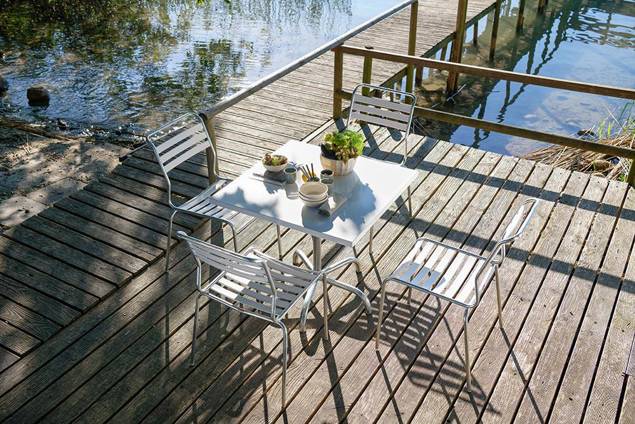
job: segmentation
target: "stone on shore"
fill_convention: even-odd
[[[27,96],[29,103],[29,105],[34,106],[41,106],[48,105],[50,100],[50,96],[49,92],[45,87],[41,86],[33,86],[28,88],[27,92]]]
[[[7,91],[9,87],[7,80],[1,75],[0,76],[0,93],[3,93]]]

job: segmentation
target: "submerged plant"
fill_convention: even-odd
[[[345,130],[340,132],[335,131],[324,136],[324,140],[321,146],[322,154],[329,159],[341,160],[345,162],[352,158],[356,158],[362,154],[365,142],[363,134],[350,130]]]

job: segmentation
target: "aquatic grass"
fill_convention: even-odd
[[[608,155],[560,146],[552,146],[532,152],[524,158],[550,165],[587,173],[625,182],[631,166],[630,160]],[[628,102],[620,109],[619,113],[615,114],[608,110],[608,116],[591,129],[581,131],[577,134],[582,138],[588,140],[590,139],[599,143],[622,147],[635,148],[635,112],[633,108],[634,102]]]

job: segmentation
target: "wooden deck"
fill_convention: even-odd
[[[169,277],[163,273],[163,251],[169,215],[162,178],[148,151],[140,151],[110,175],[0,236],[0,391],[0,421],[17,422],[174,422],[340,422],[442,422],[494,422],[633,422],[635,399],[634,378],[625,373],[635,327],[635,192],[627,185],[412,135],[410,166],[421,171],[413,190],[414,219],[407,214],[403,199],[384,215],[377,227],[373,258],[361,245],[362,274],[346,269],[339,278],[360,285],[376,305],[380,276],[390,273],[417,236],[424,235],[479,253],[488,251],[510,218],[510,210],[531,195],[543,199],[535,220],[515,246],[502,271],[504,331],[497,325],[495,294],[490,287],[471,316],[470,343],[474,381],[472,396],[465,391],[461,310],[415,292],[410,303],[401,287],[389,285],[382,343],[377,352],[371,339],[376,317],[365,316],[356,299],[333,287],[331,293],[330,340],[322,338],[320,301],[311,311],[306,335],[298,332],[297,309],[288,321],[292,351],[288,385],[289,406],[280,411],[280,337],[276,329],[213,304],[203,306],[200,342],[195,367],[188,367],[194,299],[193,262],[183,245],[176,245]],[[315,143],[336,124],[329,120],[332,54],[327,54],[221,114],[218,126],[221,171],[233,177],[265,153],[294,137]],[[456,8],[440,1],[424,1],[420,8],[419,51],[425,51],[449,34]],[[395,51],[406,51],[407,11],[359,35],[351,44],[369,44]],[[173,189],[186,198],[207,184],[203,157],[186,163],[175,172]],[[370,142],[365,155],[398,162],[401,150],[383,129],[362,127]],[[251,245],[275,253],[275,228],[256,221],[239,234],[240,247]],[[220,243],[232,243],[228,234],[181,215],[177,227]],[[287,261],[296,247],[310,252],[311,241],[297,232],[285,231],[282,238]],[[350,87],[360,80],[361,64],[346,60],[345,83]],[[328,243],[322,249],[329,261],[348,253]],[[376,76],[386,79],[398,69],[376,65]],[[470,17],[490,3],[473,1]]]

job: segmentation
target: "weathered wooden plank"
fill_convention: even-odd
[[[635,229],[631,222],[627,220],[618,220],[614,231],[620,237],[612,238],[603,261],[601,271],[594,286],[583,320],[577,335],[574,348],[570,355],[569,361],[551,413],[551,420],[565,419],[582,420],[586,405],[587,397],[590,392],[613,307],[618,295],[618,291],[630,249],[630,245]],[[617,182],[610,182],[625,194],[627,190],[625,185]],[[614,207],[610,214],[616,215],[618,207]]]
[[[624,390],[624,395],[622,401],[622,408],[620,412],[619,420],[619,424],[626,424],[630,423],[635,415],[635,379],[631,376],[627,376],[624,380],[625,387]]]
[[[9,350],[15,354],[21,356],[38,345],[40,342],[38,339],[11,325],[0,319],[0,345],[5,349]]]
[[[616,229],[624,243],[618,244],[612,244],[606,260],[602,268],[603,273],[619,276],[624,265],[627,267],[607,332],[602,352],[600,357],[584,417],[585,423],[616,422],[619,417],[619,403],[623,387],[617,383],[622,379],[629,360],[629,356],[635,333],[635,251],[633,247],[633,238],[635,234],[635,191],[631,188],[627,193],[620,216],[620,220]],[[631,239],[630,258],[628,245]],[[615,258],[610,260],[613,253]]]
[[[434,238],[445,238],[446,242],[467,248],[478,253],[487,246],[489,240],[499,224],[512,201],[534,166],[525,161],[519,162],[504,157],[486,181],[470,181],[469,185],[478,184],[478,191],[473,200],[450,230],[439,226],[425,233]],[[368,381],[357,381],[355,374],[348,371],[351,387],[356,384],[362,392],[357,399],[338,413],[351,421],[355,421],[378,416],[390,398],[398,390],[405,395],[403,400],[394,398],[390,402],[401,409],[402,402],[413,399],[412,390],[421,388],[421,382],[432,370],[422,373],[423,367],[415,367],[412,375],[409,371],[425,345],[434,342],[423,336],[416,340],[416,336],[408,331],[409,336],[404,334],[396,343],[388,348],[383,343],[381,364]],[[432,336],[432,328],[425,322],[434,319],[435,324],[442,320],[444,310],[438,310],[438,304],[429,297],[419,318],[424,321],[425,335]],[[334,399],[329,397],[314,417],[314,421],[324,417],[332,417],[336,411],[333,404]],[[504,196],[509,199],[507,205],[501,201]],[[394,418],[383,417],[387,422]],[[439,346],[439,340],[432,345]],[[434,314],[433,319],[426,314]]]
[[[102,261],[111,265],[129,272],[131,274],[137,272],[146,265],[146,262],[121,250],[106,244],[65,227],[55,222],[39,216],[36,216],[24,222],[24,226],[32,230],[45,235],[85,253],[98,258]]]
[[[122,269],[103,262],[95,256],[91,256],[57,240],[32,230],[25,225],[9,229],[3,234],[15,241],[37,250],[44,254],[75,267],[80,272],[84,272],[89,273],[103,280],[103,283],[98,283],[99,280],[92,280],[96,286],[105,286],[96,289],[105,294],[113,289],[113,284],[117,285],[131,275],[131,273]]]
[[[24,284],[4,275],[0,274],[0,291],[7,297],[25,307],[36,312],[41,315],[46,317],[60,325],[67,325],[80,314],[78,310],[67,305],[54,298],[35,290]]]
[[[391,393],[385,393],[385,400],[374,406],[359,405],[372,417],[378,416],[380,421],[391,421],[403,416],[405,420],[412,416],[422,398],[440,373],[444,363],[459,337],[457,333],[461,326],[462,312],[461,308],[452,308],[446,312],[445,321],[452,324],[453,329],[446,326],[438,327],[426,342],[422,341],[428,347],[425,351],[420,348],[411,363],[404,365],[404,375],[401,381],[396,382]],[[500,235],[502,223],[509,219],[509,211],[529,196],[538,196],[551,174],[544,168],[532,172],[534,165],[525,161],[520,161],[514,172],[504,184],[499,194],[494,199],[492,204],[482,213],[477,225],[468,239],[463,243],[464,248],[474,253],[481,254],[488,246],[494,233]],[[472,325],[483,328],[476,328],[475,332],[487,332],[486,323],[493,325],[482,317]],[[482,305],[493,305],[492,294],[486,290],[482,301]],[[514,275],[506,274],[504,270],[500,275],[507,281],[513,279]],[[410,372],[415,373],[420,378],[407,378]],[[521,268],[506,268],[520,273]],[[522,245],[515,247],[523,252]],[[361,416],[359,412],[350,419]],[[462,371],[457,368],[454,372],[458,374]],[[514,260],[521,261],[517,256]],[[449,238],[454,238],[450,233]],[[506,294],[504,287],[502,292]]]
[[[577,207],[570,219],[570,223],[551,264],[524,324],[521,333],[513,344],[513,354],[507,361],[482,416],[483,420],[496,420],[506,422],[512,420],[521,397],[526,383],[532,377],[535,364],[538,360],[544,341],[552,327],[554,318],[569,284],[575,265],[581,252],[595,214],[593,210],[588,210]],[[596,207],[600,205],[606,186],[603,180],[592,179],[585,190],[583,197]]]
[[[16,412],[12,419],[31,421],[36,416],[41,416],[75,389],[74,385],[68,383],[73,381],[77,383],[89,378],[119,352],[156,325],[158,320],[173,307],[179,304],[194,291],[193,277],[191,273],[193,264],[190,260],[181,260],[171,272],[171,276],[181,276],[183,268],[187,270],[188,279],[178,282],[170,280],[170,290],[166,292],[164,285],[166,279],[160,277],[141,293],[141,299],[137,298],[135,302],[130,302],[116,311],[116,313],[101,321],[95,330],[91,330],[91,337],[82,337],[83,349],[74,344],[72,349],[81,355],[77,360],[82,359],[81,366],[73,368],[68,372],[49,381],[56,389],[48,389],[29,401],[38,404],[38,408],[23,407]],[[62,361],[63,369],[68,369],[69,365]],[[126,327],[125,331],[117,331],[119,326]],[[60,372],[56,369],[48,369],[49,373]],[[153,301],[152,296],[158,297],[161,301]],[[86,347],[86,343],[92,344],[93,348]],[[138,360],[142,359],[143,355],[134,357]],[[89,405],[81,403],[82,408]],[[186,249],[180,245],[185,254]],[[121,320],[121,316],[129,318]],[[61,354],[67,354],[68,349]],[[91,392],[91,397],[96,394]],[[105,327],[109,330],[104,332]]]
[[[376,352],[374,343],[367,343],[350,368],[344,374],[320,407],[313,414],[312,421],[330,422],[344,419],[354,421],[373,416],[372,407],[378,408],[383,404],[382,398],[390,392],[386,390],[386,384],[395,387],[386,378],[398,380],[407,363],[408,359],[416,357],[416,352],[426,344],[427,336],[431,335],[443,316],[444,311],[433,298],[418,292],[411,301],[398,300],[392,314],[387,315],[384,321],[380,349]],[[455,192],[452,205],[447,205],[439,216],[424,233],[429,238],[460,246],[471,234],[481,215],[478,211],[484,209],[500,186],[493,188],[486,184],[491,179],[505,179],[516,165],[516,161],[506,158],[501,163],[499,155],[487,154]],[[484,196],[480,190],[484,187],[492,188],[490,197]],[[353,405],[359,408],[356,412]]]
[[[61,201],[57,202],[55,206],[67,212],[97,223],[111,229],[114,233],[121,232],[132,238],[139,240],[149,245],[157,248],[164,249],[166,244],[167,238],[165,235],[160,233],[155,230],[144,227],[126,219],[83,202],[69,198],[66,198]]]
[[[0,254],[0,273],[17,281],[35,290],[39,291],[79,310],[84,310],[95,303],[98,299],[97,297],[55,278],[54,276],[49,275],[12,258]],[[23,256],[27,261],[33,256]]]
[[[15,362],[21,358],[17,355],[1,346],[0,347],[0,372],[4,371],[7,368]]]
[[[3,293],[3,296],[0,296],[0,320],[4,321],[36,338],[40,340],[45,340],[57,332],[61,326],[41,315],[17,303],[6,297],[9,293]]]
[[[503,306],[503,318],[505,322],[505,334],[495,327],[497,315],[495,306],[485,307],[496,303],[483,303],[476,308],[470,317],[472,325],[470,333],[470,354],[473,366],[473,392],[471,396],[465,394],[465,374],[463,370],[463,353],[465,349],[461,321],[453,321],[449,330],[456,345],[424,394],[411,420],[424,420],[432,416],[445,415],[455,401],[453,414],[465,413],[462,408],[474,408],[473,402],[480,406],[486,397],[487,390],[493,389],[497,375],[495,368],[503,366],[508,348],[504,334],[509,335],[510,339],[520,331],[523,316],[530,308],[525,299],[533,299],[552,255],[557,251],[557,242],[565,231],[562,222],[567,222],[571,208],[557,203],[564,188],[566,194],[581,194],[587,182],[582,178],[569,179],[569,172],[555,168],[550,174],[546,184],[542,189],[526,185],[522,192],[526,196],[539,196],[542,200],[532,221],[521,238],[517,240],[501,271]],[[544,172],[544,167],[536,167],[535,172]],[[546,240],[542,234],[550,234]],[[489,295],[492,302],[495,296]]]
[[[611,236],[611,232],[606,230],[614,227],[616,218],[607,213],[609,209],[613,208],[621,202],[623,194],[613,186],[606,192],[593,223],[581,254],[561,304],[557,315],[554,320],[551,331],[536,365],[522,402],[516,415],[517,419],[529,421],[544,419],[548,416],[562,373],[566,366],[579,324],[583,317],[586,304],[603,257]],[[602,184],[608,186],[608,181],[602,179]]]
[[[24,263],[31,265],[37,269],[56,278],[50,281],[60,285],[68,284],[85,291],[87,293],[100,298],[104,296],[115,287],[104,280],[98,278],[47,255],[29,247],[16,242],[5,237],[0,237],[0,249],[3,254]],[[82,301],[83,295],[78,301]]]
[[[57,207],[52,207],[43,211],[38,215],[40,216],[76,231],[90,238],[110,245],[114,245],[130,254],[149,262],[161,254],[162,250],[121,233],[113,230],[99,223],[85,219],[79,216],[72,214]]]

